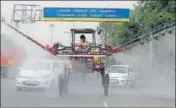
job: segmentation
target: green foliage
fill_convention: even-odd
[[[155,30],[161,28],[161,27],[171,23],[175,22],[175,9],[176,11],[175,1],[173,0],[158,0],[154,1],[144,0],[139,0],[137,5],[135,7],[134,5],[134,10],[130,10],[130,22],[123,22],[109,23],[111,22],[106,23],[104,22],[99,24],[101,25],[98,25],[108,31],[108,38],[113,38],[112,44],[120,44],[128,41],[132,39],[136,38],[142,34],[147,33],[152,30]]]

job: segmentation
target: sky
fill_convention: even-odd
[[[69,32],[69,31],[73,26],[74,23],[74,28],[91,28],[95,29],[98,25],[98,22],[59,22],[61,21],[53,22],[45,22],[41,21],[43,22],[37,22],[34,24],[20,24],[18,29],[37,40],[44,44],[46,44],[51,43],[51,31],[50,24],[53,24],[54,26],[52,30],[52,43],[57,42],[59,41],[60,42],[65,45],[69,45],[70,43],[70,34],[65,32]],[[7,22],[11,24],[12,24],[11,21],[12,17],[11,17],[14,4],[36,4],[41,6],[41,8],[46,7],[71,7],[96,8],[128,8],[133,9],[133,5],[137,3],[137,1],[1,1],[1,17],[5,17]],[[1,31],[1,33],[9,33],[9,29],[5,27]],[[77,40],[79,38],[78,36]],[[88,40],[90,39],[89,37]]]

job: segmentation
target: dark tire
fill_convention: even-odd
[[[60,77],[59,75],[59,83],[58,81],[59,85],[58,83],[59,96],[63,96],[64,88],[64,80],[61,75]]]
[[[65,79],[64,84],[64,93],[67,94],[68,94],[68,79]]]
[[[69,76],[69,72],[67,75],[67,69],[65,69],[65,74],[64,75],[60,75],[59,78],[59,96],[63,96],[64,92],[66,94],[68,94],[68,88]]]
[[[105,75],[104,78],[104,96],[108,96],[109,88],[109,75]]]
[[[109,88],[106,84],[104,87],[104,96],[108,96],[108,92]]]
[[[105,82],[104,77],[105,72],[104,74],[104,69],[101,69],[101,81],[103,88],[104,86],[104,80]]]
[[[65,75],[64,82],[64,93],[67,94],[68,94],[68,90],[69,82],[70,78],[69,80],[70,77],[69,77],[71,73],[71,71],[72,70],[68,69],[68,74]],[[66,68],[66,70],[67,70],[67,69]]]

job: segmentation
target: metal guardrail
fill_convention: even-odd
[[[153,31],[144,35],[138,37],[132,40],[125,43],[118,45],[122,47],[121,48],[126,46],[127,45],[128,45],[138,40],[145,38],[149,38],[150,33],[151,34],[154,35],[162,31],[173,27],[176,26],[176,23],[171,23],[173,24],[167,25],[159,29]]]

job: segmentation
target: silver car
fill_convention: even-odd
[[[127,65],[113,65],[109,67],[108,67],[106,71],[109,75],[110,78],[109,79],[110,86],[125,86],[134,87],[135,83],[135,76],[134,72],[133,72],[131,67]]]
[[[48,60],[31,60],[33,61],[29,61],[25,63],[24,64],[20,69],[20,71],[16,77],[16,87],[17,91],[20,91],[26,88],[44,88],[42,89],[49,88],[51,86],[53,79],[54,73],[53,66],[53,62]]]

